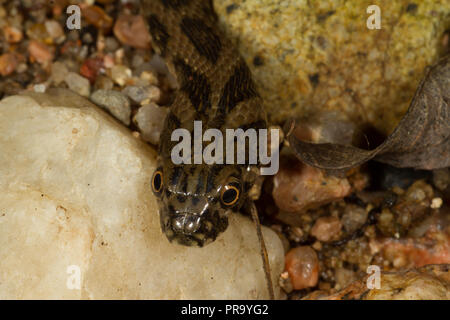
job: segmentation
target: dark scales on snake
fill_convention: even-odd
[[[255,207],[248,194],[258,176],[250,165],[191,164],[175,165],[171,158],[171,150],[179,142],[171,142],[172,131],[179,128],[187,129],[192,134],[194,130],[194,121],[201,121],[203,132],[210,128],[219,129],[225,137],[225,129],[250,128],[258,129],[266,128],[266,117],[259,94],[256,89],[249,69],[231,42],[217,27],[217,19],[211,0],[142,0],[143,10],[147,20],[155,49],[165,60],[171,72],[176,76],[179,86],[174,98],[160,138],[158,165],[152,179],[152,186],[159,203],[161,226],[163,231],[170,241],[174,240],[181,244],[202,246],[215,240],[219,234],[227,228],[229,215],[242,209],[250,212],[257,226],[270,297],[274,297],[267,255]]]

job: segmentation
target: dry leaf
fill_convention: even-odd
[[[329,143],[317,144],[301,141],[292,133],[295,125],[293,121],[287,124],[288,132],[287,137],[293,151],[300,160],[314,167],[330,170],[346,170],[372,159],[398,167],[408,167],[431,170],[450,166],[450,55],[445,57],[432,67],[428,71],[418,88],[408,110],[394,131],[383,143],[373,150],[366,150],[355,147]]]

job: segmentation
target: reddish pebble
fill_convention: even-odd
[[[121,43],[132,47],[146,49],[150,49],[150,41],[151,39],[145,21],[143,17],[138,15],[139,16],[124,15],[123,13],[117,20],[114,27],[114,34]]]
[[[346,178],[340,178],[332,176],[327,176],[323,171],[301,163],[295,158],[281,158],[280,168],[274,179],[274,188],[272,193],[276,204],[279,208],[287,212],[302,212],[308,209],[313,208],[349,195],[351,192],[351,186]]]
[[[0,56],[0,75],[5,76],[9,75],[14,72],[16,68],[18,63],[17,59],[15,55],[10,53],[6,53]]]
[[[39,63],[44,65],[49,63],[53,60],[54,56],[51,48],[48,46],[42,43],[35,40],[31,40],[29,44],[28,49],[31,58],[35,60]]]
[[[307,246],[302,246],[291,249],[286,255],[285,260],[285,268],[288,273],[292,283],[294,289],[299,290],[304,289],[309,287],[313,287],[317,285],[319,274],[319,260],[315,251],[311,247]]]
[[[86,59],[80,69],[80,74],[86,78],[90,80],[91,83],[94,83],[100,71],[100,70],[103,66],[103,58],[97,57],[96,58],[92,58]]]
[[[338,239],[342,226],[342,225],[339,219],[335,217],[320,217],[315,223],[311,231],[311,235],[315,237],[319,240],[325,242]]]
[[[109,16],[106,13],[103,9],[98,6],[93,5],[93,6],[80,5],[82,9],[82,13],[83,17],[88,23],[93,25],[98,29],[102,29],[106,31],[110,30],[112,27],[113,23],[113,19]]]

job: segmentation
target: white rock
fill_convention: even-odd
[[[48,94],[30,93],[25,96],[11,96],[0,102],[0,214],[0,299],[45,299],[50,298],[85,299],[248,299],[268,297],[257,240],[252,222],[239,214],[232,217],[227,231],[211,244],[203,248],[186,247],[169,243],[160,230],[157,206],[149,185],[150,178],[155,167],[156,152],[137,139],[108,115],[84,99],[66,90],[50,89]],[[275,285],[284,264],[282,243],[274,232],[264,228]],[[76,274],[69,266],[78,266],[81,273],[80,290],[70,290],[76,283]]]

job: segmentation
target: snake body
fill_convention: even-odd
[[[215,240],[217,236],[227,228],[229,214],[236,212],[248,201],[248,193],[255,181],[255,174],[248,165],[212,164],[187,164],[175,165],[171,158],[171,150],[178,142],[171,141],[171,133],[178,128],[187,129],[193,137],[194,121],[201,121],[203,132],[210,128],[219,129],[225,137],[225,130],[229,128],[256,129],[266,128],[266,118],[259,95],[253,82],[250,70],[231,42],[217,27],[217,19],[211,0],[143,0],[142,5],[152,38],[152,44],[167,63],[170,71],[176,76],[179,86],[164,125],[160,140],[158,164],[152,179],[153,189],[159,203],[161,226],[168,239],[189,246],[202,246]]]

